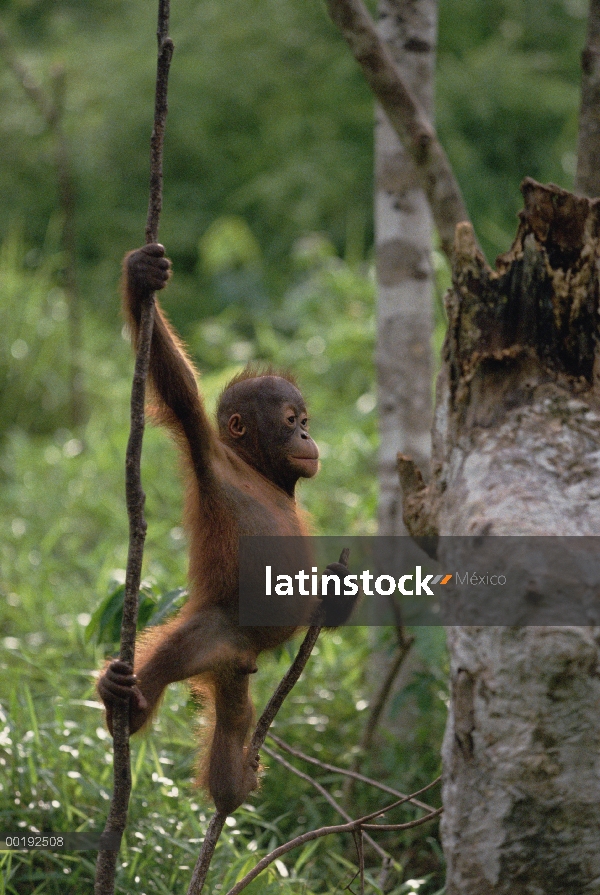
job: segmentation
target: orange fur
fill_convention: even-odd
[[[213,719],[205,734],[207,745],[199,777],[222,812],[231,813],[257,785],[257,757],[248,754],[247,743],[254,712],[249,693],[249,675],[256,670],[256,657],[264,650],[279,646],[293,635],[295,626],[242,628],[238,623],[238,544],[241,535],[306,535],[308,525],[293,496],[297,478],[314,474],[318,452],[306,429],[304,401],[291,375],[249,366],[232,380],[221,397],[218,433],[208,418],[197,388],[195,370],[181,343],[157,303],[149,369],[155,419],[169,429],[182,451],[186,484],[185,521],[190,543],[189,598],[175,619],[143,633],[137,643],[135,668],[139,698],[131,698],[132,730],[149,724],[167,684],[191,678],[193,694],[201,696],[206,716]],[[124,310],[136,345],[141,306],[153,291],[162,288],[170,274],[160,246],[148,246],[127,255],[124,262]],[[98,690],[110,716],[115,687],[124,680],[123,672],[110,666],[99,681]],[[307,606],[307,620],[315,607]]]

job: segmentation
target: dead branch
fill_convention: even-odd
[[[321,626],[313,625],[309,629],[292,664],[275,690],[257,723],[248,748],[248,754],[257,758],[266,738],[269,728],[285,699],[296,683],[305,667],[321,630]],[[211,836],[207,834],[186,895],[199,895],[202,891],[215,848],[225,820],[225,816],[216,811],[209,828]],[[340,563],[348,566],[349,550],[344,548],[340,556]]]
[[[263,751],[277,761],[290,772],[312,785],[323,797],[346,821],[351,822],[352,818],[339,804],[335,799],[318,781],[296,768],[273,750],[263,745]],[[383,849],[369,836],[366,836],[368,842],[384,861],[392,860],[391,855]]]
[[[415,798],[402,793],[395,789],[359,773],[323,762],[300,751],[290,746],[283,740],[270,732],[269,737],[281,748],[298,758],[328,771],[351,777],[357,780],[401,799],[405,799],[412,804],[419,808],[428,812],[435,811],[434,807]]]
[[[283,702],[299,678],[309,658],[321,630],[320,626],[312,626],[308,631],[292,664],[282,679],[263,712],[255,728],[248,750],[250,755],[258,755],[266,737],[269,727]],[[187,895],[199,895],[202,891],[215,848],[226,818],[225,814],[216,812],[212,819],[190,882]]]
[[[434,221],[438,231],[443,251],[451,259],[456,224],[470,220],[459,186],[449,161],[437,137],[435,129],[402,79],[391,54],[384,41],[379,38],[374,24],[362,0],[326,0],[329,15],[346,40],[368,83],[414,163],[419,180],[428,200]]]
[[[371,820],[395,808],[434,786],[439,782],[440,778],[437,779],[411,796],[348,823],[323,827],[300,835],[280,846],[267,855],[230,890],[226,895],[237,895],[265,869],[274,861],[290,851],[309,842],[327,835],[360,831]],[[401,824],[393,825],[394,830],[400,830],[411,829],[439,816],[443,809],[439,808],[416,820]],[[368,829],[384,829],[384,826],[370,825]]]
[[[145,389],[148,371],[154,318],[154,295],[142,310],[131,397],[130,432],[126,455],[126,498],[129,523],[129,544],[121,634],[120,659],[133,667],[137,622],[138,600],[146,527],[144,512],[145,495],[142,488],[140,467],[145,420]],[[169,14],[169,0],[159,0],[157,37],[158,41],[158,54],[154,126],[151,148],[150,196],[146,232],[146,240],[156,242],[162,199],[162,150],[167,108],[168,73],[174,45],[168,36]],[[129,742],[129,703],[124,701],[121,705],[116,705],[113,719],[114,767],[114,790],[105,831],[123,833],[126,825],[131,785],[131,776]],[[96,868],[95,895],[112,895],[114,888],[117,852],[103,850],[99,852]]]
[[[391,597],[392,609],[397,616],[396,633],[397,643],[395,653],[371,707],[369,715],[365,723],[359,746],[359,753],[354,757],[350,771],[357,772],[360,765],[361,757],[367,753],[371,747],[376,730],[389,698],[394,683],[414,642],[414,637],[407,634],[402,623],[397,602]],[[344,797],[347,802],[352,795],[356,778],[348,776],[344,786]]]

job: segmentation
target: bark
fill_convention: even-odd
[[[379,461],[379,533],[389,535],[405,534],[396,471],[396,454],[399,448],[411,454],[421,465],[429,459],[431,449],[432,379],[430,342],[433,325],[432,302],[433,273],[431,261],[432,226],[428,204],[413,162],[379,105],[376,112],[375,145],[375,233],[378,292],[378,345],[377,354],[380,444]],[[386,43],[401,76],[430,120],[433,116],[434,76],[438,0],[379,0],[379,35]]]
[[[589,9],[586,42],[581,58],[582,76],[581,104],[580,109],[578,147],[578,158],[575,190],[592,198],[600,196],[600,0],[591,0]]]
[[[597,261],[600,248],[600,203],[526,180],[522,186],[525,204],[515,244],[492,272],[479,253],[467,224],[457,230],[453,286],[447,297],[449,324],[437,394],[431,481],[426,487],[403,458],[404,479],[414,485],[404,510],[409,529],[449,535],[600,535],[600,431]],[[600,627],[457,627],[448,629],[452,699],[443,750],[445,815],[441,826],[448,867],[447,895],[539,895],[600,892],[600,727],[597,710],[600,699]]]
[[[155,296],[151,295],[142,309],[137,342],[136,356],[130,403],[130,428],[125,461],[126,479],[125,484],[129,529],[129,540],[119,658],[133,668],[143,554],[147,525],[144,514],[145,497],[141,479],[141,457],[145,423],[145,398],[154,320]],[[155,97],[154,124],[151,139],[150,192],[145,234],[147,242],[156,242],[162,203],[162,162],[164,135],[167,113],[168,78],[174,46],[169,35],[170,0],[159,0],[157,34],[158,49]],[[113,718],[113,746],[114,750],[113,773],[114,788],[104,832],[122,835],[126,826],[132,784],[129,736],[129,702],[123,701],[115,706]],[[100,849],[96,864],[94,895],[114,895],[118,850]]]

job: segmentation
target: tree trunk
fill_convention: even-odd
[[[433,321],[432,305],[431,218],[427,201],[412,161],[379,105],[376,111],[375,142],[375,234],[378,292],[378,345],[377,354],[380,442],[379,467],[380,498],[379,505],[379,533],[384,534],[404,534],[396,469],[396,454],[399,448],[409,452],[422,463],[430,457],[431,405],[431,340]],[[379,0],[379,34],[385,41],[404,80],[429,118],[433,118],[434,72],[437,25],[437,0]]]
[[[600,535],[600,435],[597,260],[600,249],[600,204],[526,179],[522,187],[525,204],[516,241],[492,272],[476,249],[469,224],[458,228],[453,286],[447,298],[449,325],[437,395],[431,481],[426,488],[411,471],[411,463],[401,458],[401,470],[413,486],[404,506],[409,530],[452,535]],[[600,627],[449,627],[452,699],[443,750],[445,815],[441,827],[448,867],[446,895],[558,895],[600,892]]]

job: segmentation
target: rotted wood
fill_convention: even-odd
[[[553,185],[542,185],[528,178],[521,185],[524,202],[517,234],[511,249],[497,259],[495,270],[488,265],[477,246],[470,223],[460,224],[456,229],[452,287],[445,299],[448,321],[441,373],[438,380],[430,483],[426,487],[406,456],[399,456],[405,520],[410,533],[483,534],[600,534],[600,469],[595,452],[600,441],[597,266],[600,236],[600,201],[573,195]],[[538,505],[542,513],[523,512],[525,499]],[[555,508],[546,498],[551,489]]]
[[[584,389],[591,385],[596,341],[597,300],[596,261],[598,238],[598,204],[551,186],[542,186],[527,178],[522,185],[525,205],[516,239],[510,251],[497,259],[495,272],[489,268],[474,244],[470,224],[460,225],[456,233],[453,290],[448,296],[449,334],[445,352],[450,369],[453,407],[465,410],[481,390],[477,380],[496,376],[498,369],[505,373],[533,365],[538,379],[569,377]]]

